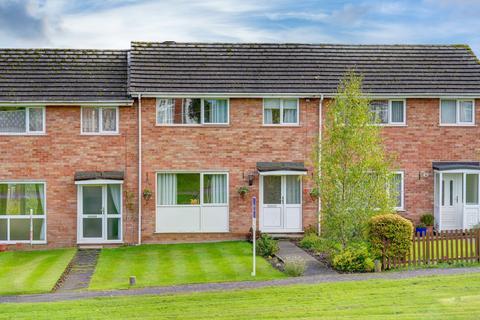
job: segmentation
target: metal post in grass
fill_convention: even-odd
[[[253,257],[253,269],[251,274],[252,276],[256,276],[256,198],[254,195],[252,198],[252,231]]]

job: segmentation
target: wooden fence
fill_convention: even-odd
[[[440,263],[467,262],[480,262],[480,229],[473,229],[471,230],[456,230],[437,232],[428,232],[422,235],[418,233],[413,236],[410,252],[404,258],[390,258],[383,255],[382,269],[393,269],[401,267],[432,265]],[[388,249],[388,242],[383,246]]]

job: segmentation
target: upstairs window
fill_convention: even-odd
[[[229,124],[229,107],[227,99],[198,99],[188,98],[184,99],[176,98],[159,98],[157,101],[156,111],[157,115],[157,125],[169,125],[178,124],[182,125],[209,124]]]
[[[264,104],[263,121],[264,125],[295,125],[299,123],[298,114],[298,99],[264,99]]]
[[[475,123],[474,110],[474,100],[462,100],[446,99],[440,101],[440,124],[445,125],[472,125]]]
[[[403,125],[407,122],[405,121],[406,115],[405,100],[374,100],[370,102],[370,110],[372,114],[372,121],[377,124],[384,125]]]
[[[0,107],[0,134],[40,134],[45,132],[45,107]]]
[[[82,119],[82,130],[81,128],[83,134],[114,134],[118,133],[118,107],[82,107],[81,115]]]

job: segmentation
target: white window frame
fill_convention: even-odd
[[[33,241],[27,240],[0,240],[0,244],[14,244],[18,243],[37,244],[47,244],[48,227],[47,216],[48,216],[47,211],[48,206],[47,205],[47,184],[45,181],[25,180],[20,181],[0,181],[0,184],[43,184],[44,188],[44,215],[33,215],[32,219],[44,219],[45,227],[45,235],[44,240],[31,240]],[[0,215],[0,219],[7,220],[7,239],[10,239],[10,219],[31,219],[30,215]]]
[[[405,194],[405,184],[404,179],[405,175],[404,171],[393,171],[392,174],[401,176],[401,204],[398,208],[398,206],[394,207],[394,210],[399,211],[405,211],[405,204],[404,200]]]
[[[474,126],[475,124],[475,99],[471,99],[451,98],[445,98],[443,99],[439,99],[439,125],[442,126]],[[456,116],[456,122],[454,123],[442,123],[442,101],[444,100],[455,100],[456,102],[456,108],[455,112]],[[461,122],[460,119],[460,102],[472,102],[472,122]]]
[[[375,125],[382,126],[406,126],[406,118],[407,100],[405,99],[374,99],[374,101],[383,101],[387,100],[388,102],[388,111],[387,109],[388,116],[388,122],[386,123],[375,123]],[[392,102],[396,102],[394,101],[402,101],[403,103],[403,121],[401,122],[393,122],[392,119]]]
[[[190,207],[195,206],[205,206],[203,205],[212,206],[229,206],[229,171],[210,171],[206,170],[194,171],[181,171],[174,170],[170,171],[156,171],[155,190],[155,203],[157,207],[170,207],[174,206],[181,207],[186,206]],[[200,174],[200,190],[199,197],[200,199],[199,204],[186,204],[164,205],[159,205],[157,201],[158,189],[158,174]],[[225,203],[210,203],[204,204],[204,175],[212,175],[214,174],[222,174],[226,175],[227,195],[226,194],[227,202]]]
[[[119,117],[119,109],[121,109],[117,106],[82,106],[80,112],[80,117],[81,127],[80,131],[81,135],[118,135],[119,133],[119,128],[120,124]],[[83,129],[83,109],[85,108],[94,108],[99,109],[99,131],[97,132],[84,132]],[[116,109],[116,130],[114,131],[104,131],[103,128],[103,109]]]
[[[19,105],[13,107],[20,107],[25,108],[25,112],[26,120],[25,119],[26,126],[26,130],[23,132],[0,132],[0,135],[44,135],[46,132],[46,110],[45,106],[23,106]],[[42,131],[30,131],[29,126],[29,117],[30,109],[42,109]]]
[[[300,122],[300,103],[299,98],[263,98],[262,109],[262,122],[263,126],[299,126]],[[272,123],[273,124],[265,123],[265,100],[269,100],[267,99],[279,99],[280,101],[280,123],[276,124]],[[289,123],[285,123],[283,120],[284,100],[296,100],[297,108],[297,117],[296,122]]]
[[[226,97],[222,98],[223,97],[200,98],[196,97],[180,98],[175,98],[157,97],[156,100],[155,116],[156,126],[226,126],[230,125],[230,99]],[[172,123],[158,123],[159,101],[159,100],[163,99],[182,99],[182,110],[183,108],[183,104],[184,100],[189,99],[197,99],[201,100],[201,108],[200,123],[196,124]],[[204,110],[205,100],[227,100],[227,122],[209,123],[205,123],[204,118]]]

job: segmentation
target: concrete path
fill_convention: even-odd
[[[376,279],[403,279],[426,276],[441,275],[452,275],[480,273],[480,267],[474,267],[470,268],[425,269],[418,270],[361,274],[337,274],[309,276],[266,281],[253,281],[241,282],[213,283],[144,288],[138,289],[107,291],[76,291],[57,293],[29,295],[9,296],[0,296],[0,303],[24,303],[47,302],[75,300],[90,298],[153,295],[167,295],[181,293],[204,292],[236,290],[245,289],[252,289],[277,286],[299,285],[306,284],[315,284],[339,282],[354,281],[362,281]]]
[[[287,240],[280,240],[279,243],[279,251],[276,256],[285,263],[285,262],[290,261],[297,261],[299,260],[305,262],[305,271],[304,275],[307,276],[318,275],[337,274],[333,269],[328,268],[322,263],[313,257],[302,249],[297,246],[292,242]]]
[[[71,268],[65,276],[65,279],[60,284],[56,291],[57,292],[67,292],[75,290],[85,289],[89,286],[91,278],[94,273],[100,251],[99,249],[79,249],[73,259]]]

